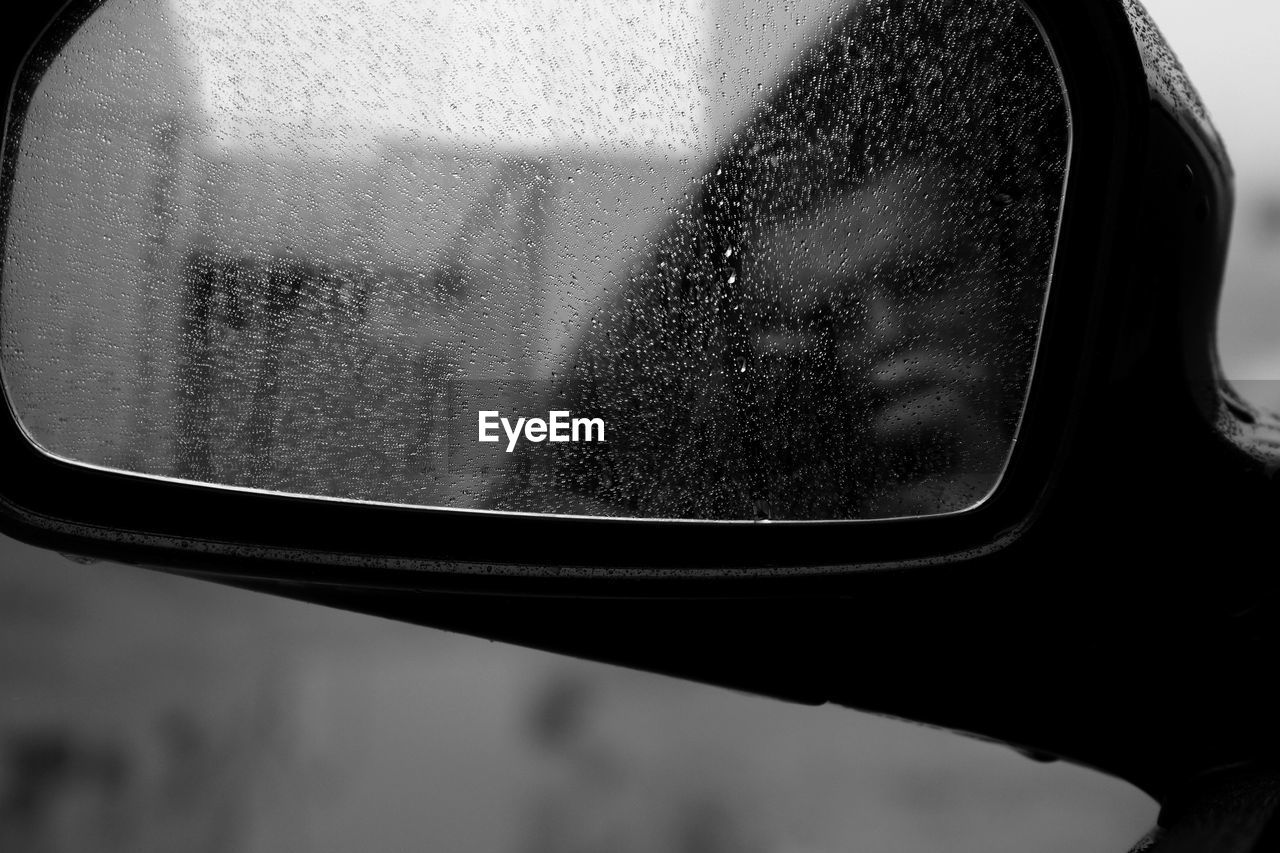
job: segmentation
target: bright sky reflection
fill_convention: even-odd
[[[486,0],[359,0],[227,0],[212,5],[197,0],[174,0],[181,24],[195,50],[213,131],[227,143],[262,142],[264,134],[288,138],[404,135],[421,139],[527,148],[606,147],[613,149],[663,149],[673,154],[704,150],[708,145],[704,49],[707,13],[702,0],[625,0],[608,4],[561,0],[519,4]]]

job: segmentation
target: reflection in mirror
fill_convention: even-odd
[[[1070,131],[1058,73],[1034,21],[1016,0],[821,0],[773,5],[706,0],[667,2],[381,3],[161,0],[107,0],[63,48],[29,97],[10,190],[1,307],[4,389],[29,438],[50,454],[78,463],[215,485],[421,506],[648,518],[857,519],[935,514],[975,507],[995,488],[1013,446],[1031,374],[1056,237]]]

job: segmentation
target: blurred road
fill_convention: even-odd
[[[83,565],[6,540],[0,542],[0,851],[48,851],[489,851],[505,853],[668,851],[1040,851],[1125,850],[1154,820],[1154,803],[1130,787],[1083,769],[1033,763],[1004,748],[842,709],[796,706],[109,564]]]

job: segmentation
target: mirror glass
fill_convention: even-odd
[[[868,0],[861,2],[482,0],[106,0],[55,55],[32,54],[48,70],[22,97],[6,218],[0,321],[4,389],[27,436],[48,454],[80,464],[204,484],[343,499],[463,509],[648,518],[755,520],[867,519],[951,513],[979,505],[996,487],[1014,445],[1033,367],[1055,247],[1070,133],[1059,73],[1035,22],[1017,0]]]

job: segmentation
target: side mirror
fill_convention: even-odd
[[[43,31],[13,29],[5,55],[14,85],[4,134],[0,521],[6,532],[35,544],[807,701],[835,701],[984,735],[1105,768],[1157,793],[1173,779],[1252,755],[1276,708],[1260,691],[1244,709],[1211,701],[1257,662],[1272,582],[1247,557],[1280,506],[1272,474],[1280,465],[1272,422],[1234,397],[1217,372],[1211,332],[1231,213],[1230,164],[1193,90],[1139,5],[1118,0],[871,0],[845,8],[731,10],[714,19],[683,5],[640,16],[620,6],[564,7],[552,27],[539,4],[494,7],[483,21],[434,7],[410,22],[352,16],[340,41],[324,13],[284,22],[253,11],[253,4],[133,3],[69,3]],[[1139,669],[1170,680],[1218,651],[1234,662],[1206,674],[1175,711],[1112,707]]]

